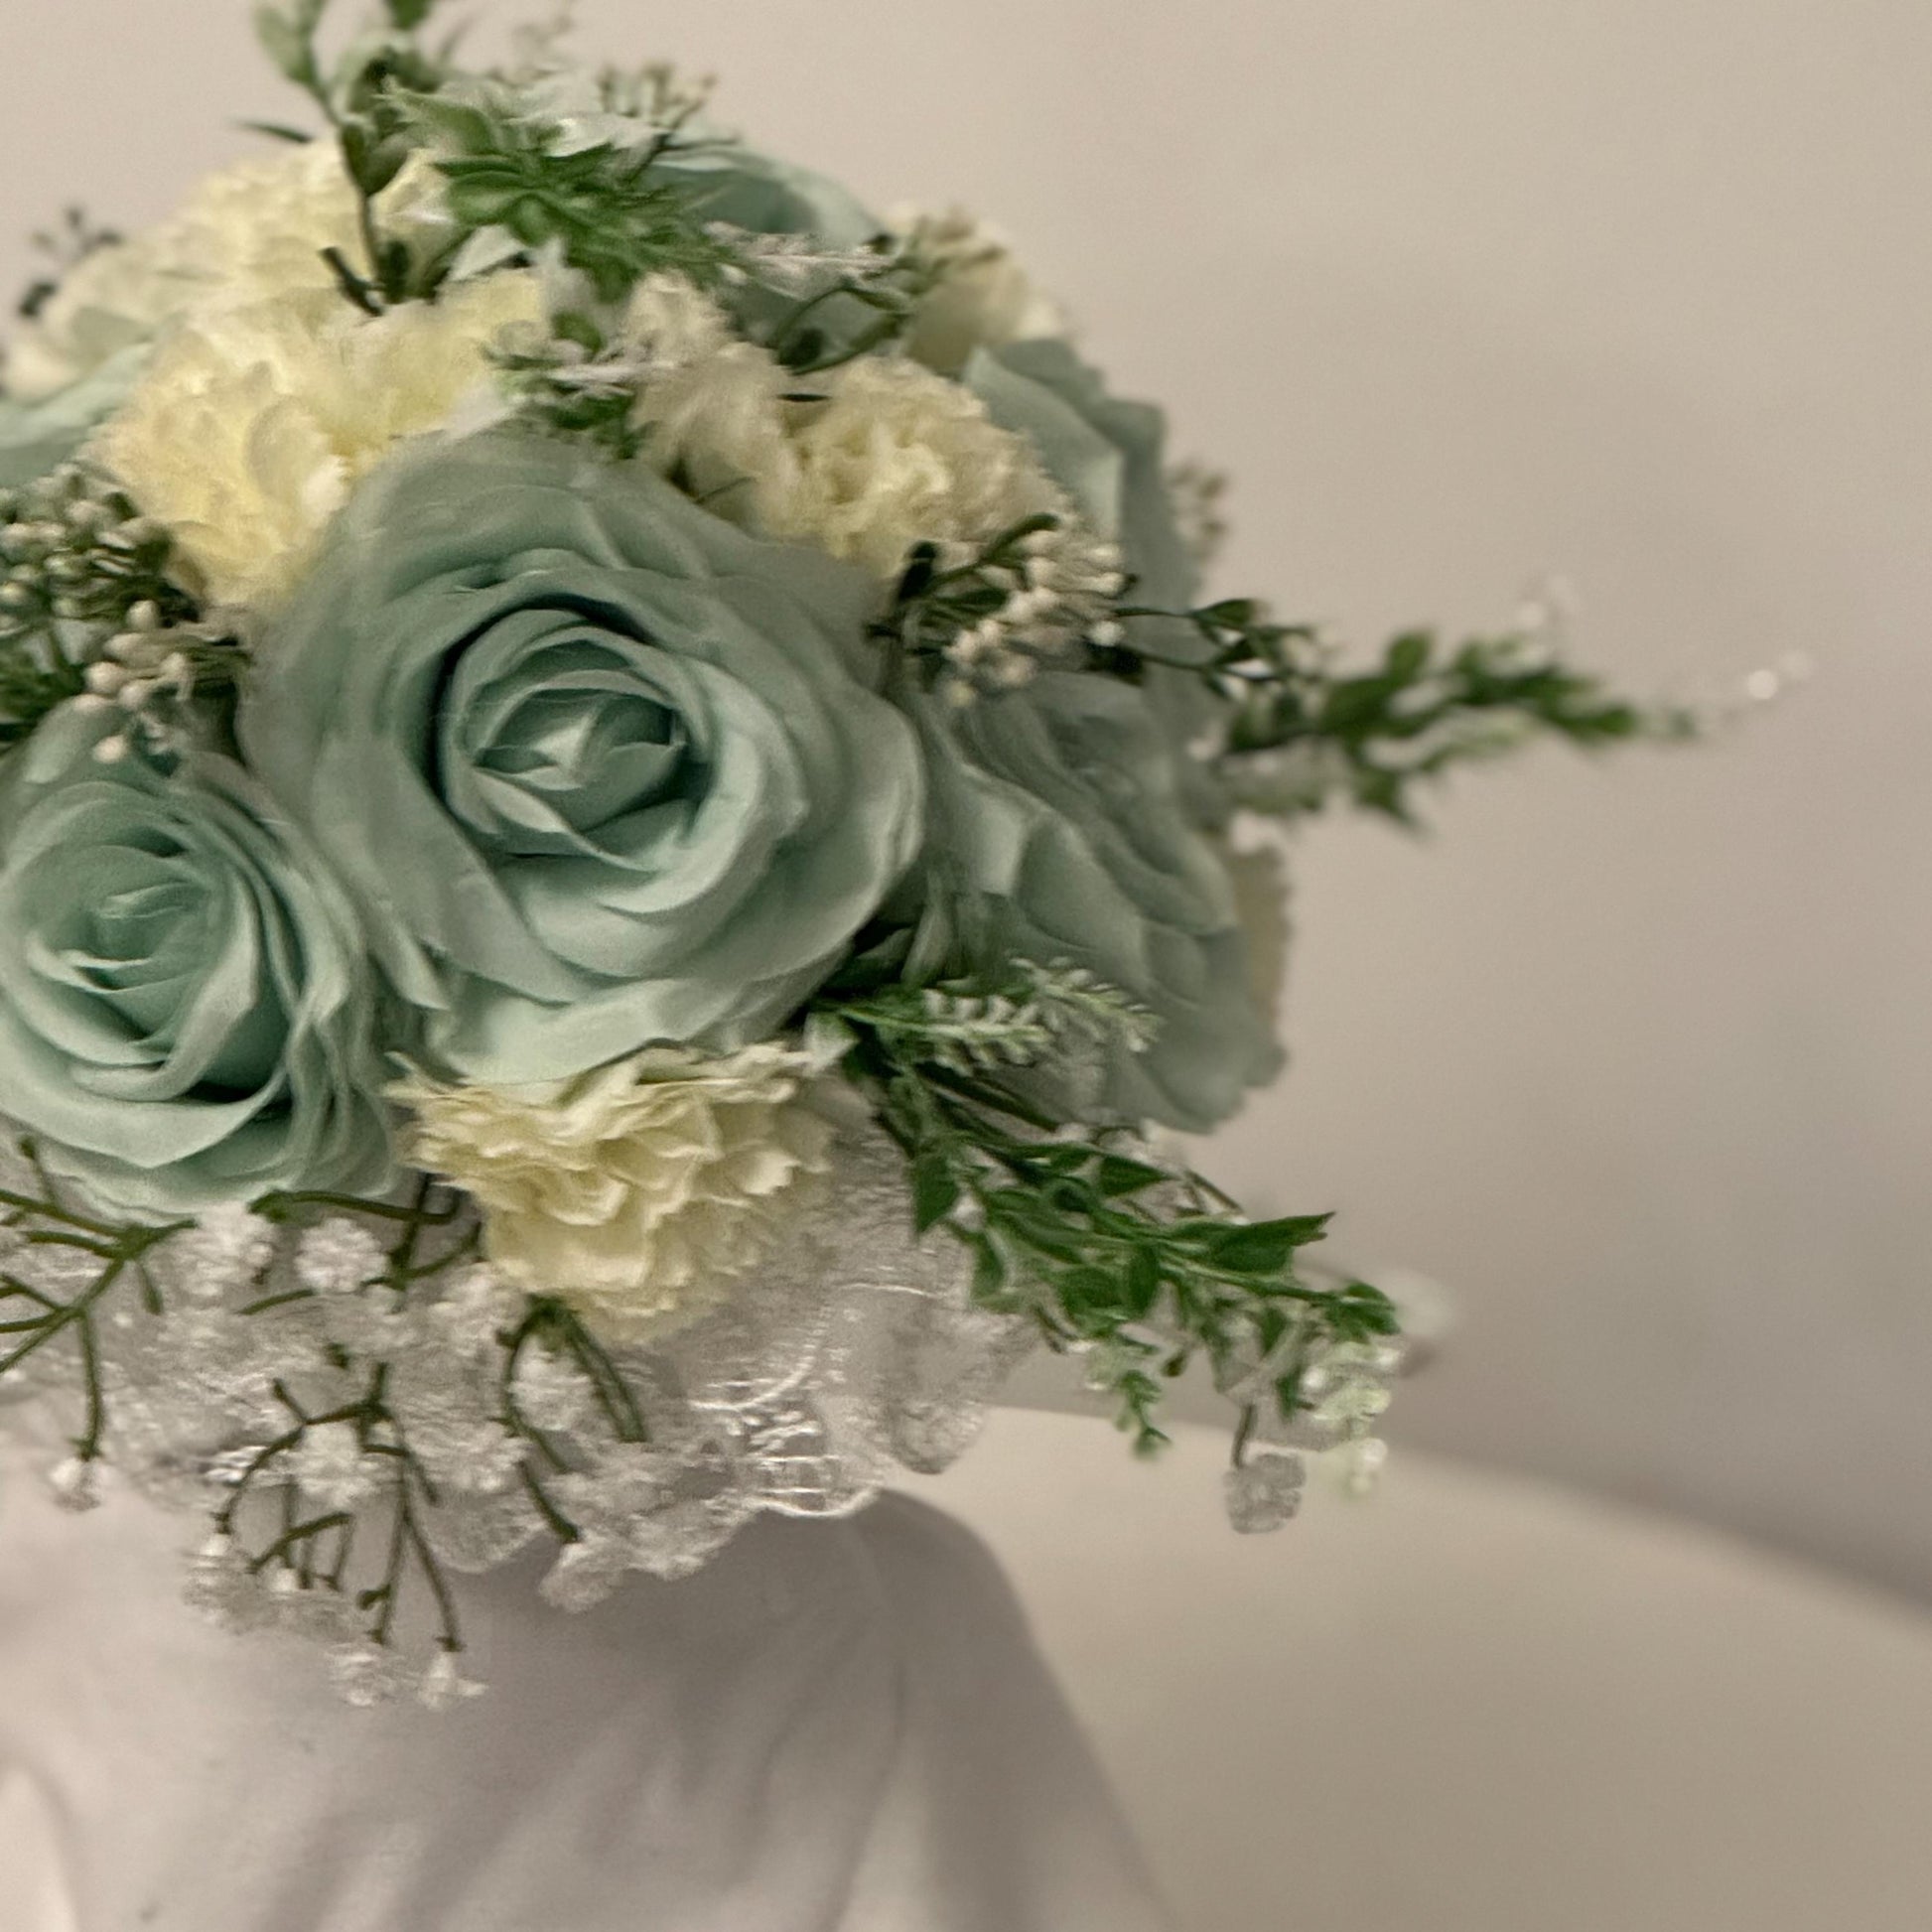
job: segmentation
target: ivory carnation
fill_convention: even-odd
[[[766,1041],[718,1058],[680,1047],[655,1047],[567,1082],[517,1088],[442,1085],[417,1074],[394,1091],[415,1116],[414,1160],[467,1189],[483,1211],[488,1260],[515,1287],[564,1299],[617,1343],[636,1341],[721,1300],[782,1242],[812,1184],[828,1171],[836,1127],[814,1099],[816,1064],[806,1053]]]
[[[202,308],[307,296],[342,301],[322,251],[336,247],[351,263],[366,265],[355,197],[335,141],[318,141],[237,164],[203,181],[177,211],[153,229],[97,249],[67,274],[38,315],[15,335],[7,361],[8,388],[22,400],[39,400],[92,373],[123,350],[151,342],[171,323]],[[433,169],[413,164],[380,200],[384,233],[395,234],[430,217],[440,192]]]
[[[738,337],[729,317],[715,302],[683,278],[663,274],[640,283],[625,311],[621,340],[651,364],[651,375],[641,388],[632,420],[647,436],[646,455],[661,474],[680,478],[692,494],[735,522],[752,520],[756,509],[755,486],[782,492],[797,476],[798,465],[789,443],[783,397],[795,380],[765,347]]]
[[[977,349],[1000,347],[1018,342],[1064,336],[1067,323],[1055,304],[1035,287],[1000,232],[960,208],[938,215],[903,208],[895,214],[895,226],[939,269],[937,278],[901,344],[905,353],[941,373],[957,377]]]
[[[308,573],[318,540],[359,480],[404,438],[445,427],[490,378],[487,350],[513,325],[535,323],[542,307],[533,276],[505,273],[465,286],[435,304],[411,303],[369,319],[341,300],[320,315],[310,302],[287,298],[181,323],[122,410],[98,436],[95,452],[146,512],[169,525],[198,592],[214,605],[260,608],[274,605]]]
[[[996,426],[980,397],[909,360],[877,357],[848,364],[829,379],[827,401],[794,406],[800,411],[790,439],[796,466],[757,480],[751,491],[763,527],[772,535],[809,541],[891,583],[900,575],[911,547],[922,540],[976,549],[1032,514],[1066,511],[1067,503],[1024,437]]]

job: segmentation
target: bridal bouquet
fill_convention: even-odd
[[[190,1588],[221,1615],[321,1635],[350,1696],[462,1694],[459,1574],[548,1547],[547,1596],[586,1605],[632,1572],[688,1572],[759,1510],[850,1511],[897,1466],[941,1466],[1012,1360],[1036,1344],[1077,1357],[1142,1447],[1158,1447],[1162,1385],[1204,1358],[1238,1421],[1227,1500],[1243,1529],[1292,1515],[1309,1453],[1338,1448],[1366,1471],[1401,1347],[1389,1299],[1311,1260],[1324,1216],[1249,1221],[1157,1137],[1213,1128],[1281,1066],[1273,1002],[1287,933],[1278,857],[1255,828],[1341,801],[1403,817],[1418,780],[1542,732],[1588,745],[1688,728],[1611,698],[1529,634],[1447,646],[1419,631],[1351,670],[1316,631],[1197,587],[1219,516],[1211,484],[1169,468],[1160,413],[1112,395],[1000,239],[961,215],[874,215],[837,187],[724,134],[672,71],[581,71],[542,34],[498,68],[465,69],[411,0],[325,55],[323,0],[282,0],[259,33],[318,120],[206,183],[159,228],[123,240],[74,218],[12,335],[0,417],[0,1383],[67,1417],[55,1490],[85,1507],[105,1469],[207,1518]]]

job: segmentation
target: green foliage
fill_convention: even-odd
[[[1054,1349],[1083,1351],[1140,1449],[1158,1449],[1162,1386],[1199,1354],[1211,1361],[1220,1384],[1230,1388],[1271,1362],[1270,1397],[1285,1420],[1308,1407],[1303,1380],[1329,1350],[1395,1334],[1399,1322],[1388,1299],[1364,1284],[1317,1287],[1298,1273],[1298,1255],[1326,1233],[1326,1215],[1244,1222],[1198,1175],[1156,1163],[1127,1134],[1066,1126],[1043,1114],[1002,1078],[1005,1066],[1062,1059],[1081,1048],[1064,1028],[1033,1027],[996,1002],[1012,1003],[1012,988],[946,989],[943,1005],[921,1014],[899,993],[838,1003],[828,1011],[849,1034],[845,1070],[874,1100],[879,1120],[907,1157],[917,1228],[945,1228],[973,1252],[976,1297],[988,1309],[1029,1317]],[[985,1037],[961,1022],[995,1020]]]
[[[1494,757],[1541,736],[1588,748],[1641,741],[1682,742],[1700,736],[1699,719],[1684,708],[1642,706],[1614,694],[1595,676],[1567,667],[1533,639],[1510,635],[1446,647],[1432,630],[1407,631],[1389,642],[1378,665],[1344,674],[1312,626],[1275,623],[1253,601],[1229,600],[1185,614],[1204,649],[1197,660],[1180,661],[1138,650],[1132,640],[1101,655],[1103,667],[1139,677],[1150,663],[1173,663],[1200,677],[1229,706],[1221,763],[1243,804],[1284,817],[1318,808],[1332,796],[1413,824],[1412,788],[1457,764]],[[1129,620],[1167,614],[1129,610]]]
[[[30,1246],[69,1250],[78,1262],[79,1283],[68,1301],[57,1300],[0,1272],[0,1381],[21,1369],[51,1344],[69,1338],[76,1346],[86,1406],[82,1425],[72,1444],[83,1464],[99,1457],[108,1421],[107,1396],[99,1358],[97,1325],[114,1291],[145,1279],[143,1263],[155,1248],[187,1228],[187,1223],[154,1226],[116,1223],[75,1208],[62,1197],[42,1160],[38,1145],[30,1136],[17,1143],[20,1154],[37,1180],[34,1193],[0,1188],[0,1225]]]
[[[288,80],[328,105],[317,40],[330,0],[287,0],[287,5],[263,4],[256,6],[253,17],[257,39],[272,64]]]
[[[536,345],[494,349],[489,356],[508,394],[522,405],[525,414],[553,434],[586,440],[615,460],[627,461],[639,454],[646,438],[633,422],[644,372],[622,342],[613,342],[598,319],[576,313],[552,317],[550,338]]]
[[[850,1026],[864,1029],[897,1055],[960,1075],[989,1073],[1088,1051],[1143,1050],[1152,1040],[1156,1024],[1148,1010],[1082,968],[1019,961],[1006,981],[992,988],[965,981],[924,987],[895,983],[827,1010]]]
[[[677,140],[674,128],[639,150],[605,145],[558,153],[559,129],[542,115],[524,113],[513,93],[503,90],[463,100],[419,94],[402,103],[420,136],[434,143],[455,221],[468,233],[501,230],[530,252],[555,244],[565,261],[588,277],[600,300],[617,303],[650,273],[673,272],[703,287],[715,287],[738,259],[731,245],[709,230],[698,193],[656,166]]]
[[[318,41],[330,0],[286,0],[286,5],[261,5],[255,12],[256,35],[278,70],[312,99],[340,144],[347,174],[356,191],[363,259],[353,263],[335,250],[325,251],[345,296],[367,313],[432,292],[448,256],[420,264],[402,241],[382,234],[374,204],[400,173],[419,139],[414,118],[402,100],[431,95],[452,77],[445,62],[425,49],[417,37],[439,0],[384,0],[388,31],[359,37],[333,67],[327,64]],[[257,122],[262,131],[287,139],[302,139],[301,131]]]

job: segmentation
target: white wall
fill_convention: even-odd
[[[1587,651],[1637,687],[1715,689],[1793,648],[1817,660],[1815,684],[1723,751],[1585,766],[1556,754],[1454,787],[1426,845],[1369,825],[1319,828],[1302,851],[1295,1078],[1227,1136],[1215,1159],[1261,1205],[1340,1206],[1352,1259],[1407,1263],[1458,1286],[1468,1318],[1446,1366],[1409,1394],[1401,1438],[1561,1473],[1727,1522],[1922,1591],[1932,1589],[1932,1320],[1925,1226],[1932,1201],[1931,868],[1932,544],[1931,9],[1908,0],[1231,0],[1187,7],[1134,0],[739,0],[681,9],[590,0],[590,40],[610,53],[664,50],[726,73],[725,109],[749,130],[891,200],[965,201],[1001,218],[1086,322],[1089,345],[1125,384],[1170,402],[1181,441],[1237,473],[1239,529],[1225,578],[1369,635],[1422,615],[1474,625],[1506,618],[1529,579],[1554,568],[1582,587]],[[8,67],[0,159],[11,232],[74,197],[127,220],[157,212],[194,171],[235,147],[221,120],[283,105],[246,47],[240,0],[0,0]],[[25,276],[8,232],[0,274]]]

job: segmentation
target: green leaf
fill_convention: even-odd
[[[275,140],[294,145],[308,145],[316,138],[312,133],[287,124],[258,120],[244,120],[236,124],[242,129]]]
[[[1067,1269],[1058,1279],[1059,1300],[1068,1319],[1084,1334],[1097,1337],[1113,1331],[1128,1315],[1124,1278],[1102,1267],[1084,1266]]]
[[[386,0],[388,15],[393,25],[403,32],[413,32],[427,22],[439,0]]]
[[[1150,1242],[1136,1247],[1132,1253],[1126,1273],[1125,1290],[1128,1312],[1136,1320],[1145,1319],[1154,1310],[1159,1302],[1162,1284],[1160,1248]]]
[[[1256,621],[1259,615],[1259,607],[1253,599],[1228,599],[1203,608],[1195,614],[1198,620],[1219,628],[1234,630],[1246,629]]]
[[[1232,1273],[1247,1275],[1276,1275],[1288,1268],[1298,1248],[1323,1239],[1330,1216],[1290,1217],[1254,1224],[1231,1224],[1215,1226],[1205,1241],[1207,1257],[1214,1266]]]
[[[947,1217],[960,1198],[960,1183],[944,1151],[934,1150],[920,1156],[913,1165],[911,1174],[915,1228],[922,1235]]]
[[[985,1303],[999,1297],[1008,1284],[1008,1267],[997,1244],[981,1233],[972,1240],[975,1263],[973,1294],[975,1300]]]
[[[396,179],[408,157],[409,149],[403,143],[383,141],[366,123],[351,121],[342,127],[341,141],[345,164],[352,182],[366,199],[378,195]]]
[[[1434,638],[1429,632],[1411,632],[1396,637],[1388,646],[1385,659],[1385,676],[1392,682],[1405,685],[1415,682],[1427,668],[1434,648]]]
[[[1099,1165],[1096,1177],[1102,1193],[1111,1198],[1122,1198],[1140,1192],[1169,1178],[1167,1173],[1159,1167],[1118,1156],[1110,1155],[1103,1158]]]
[[[317,76],[310,37],[293,20],[272,5],[261,5],[255,9],[254,22],[257,39],[270,60],[284,76],[299,85],[306,85]]]

